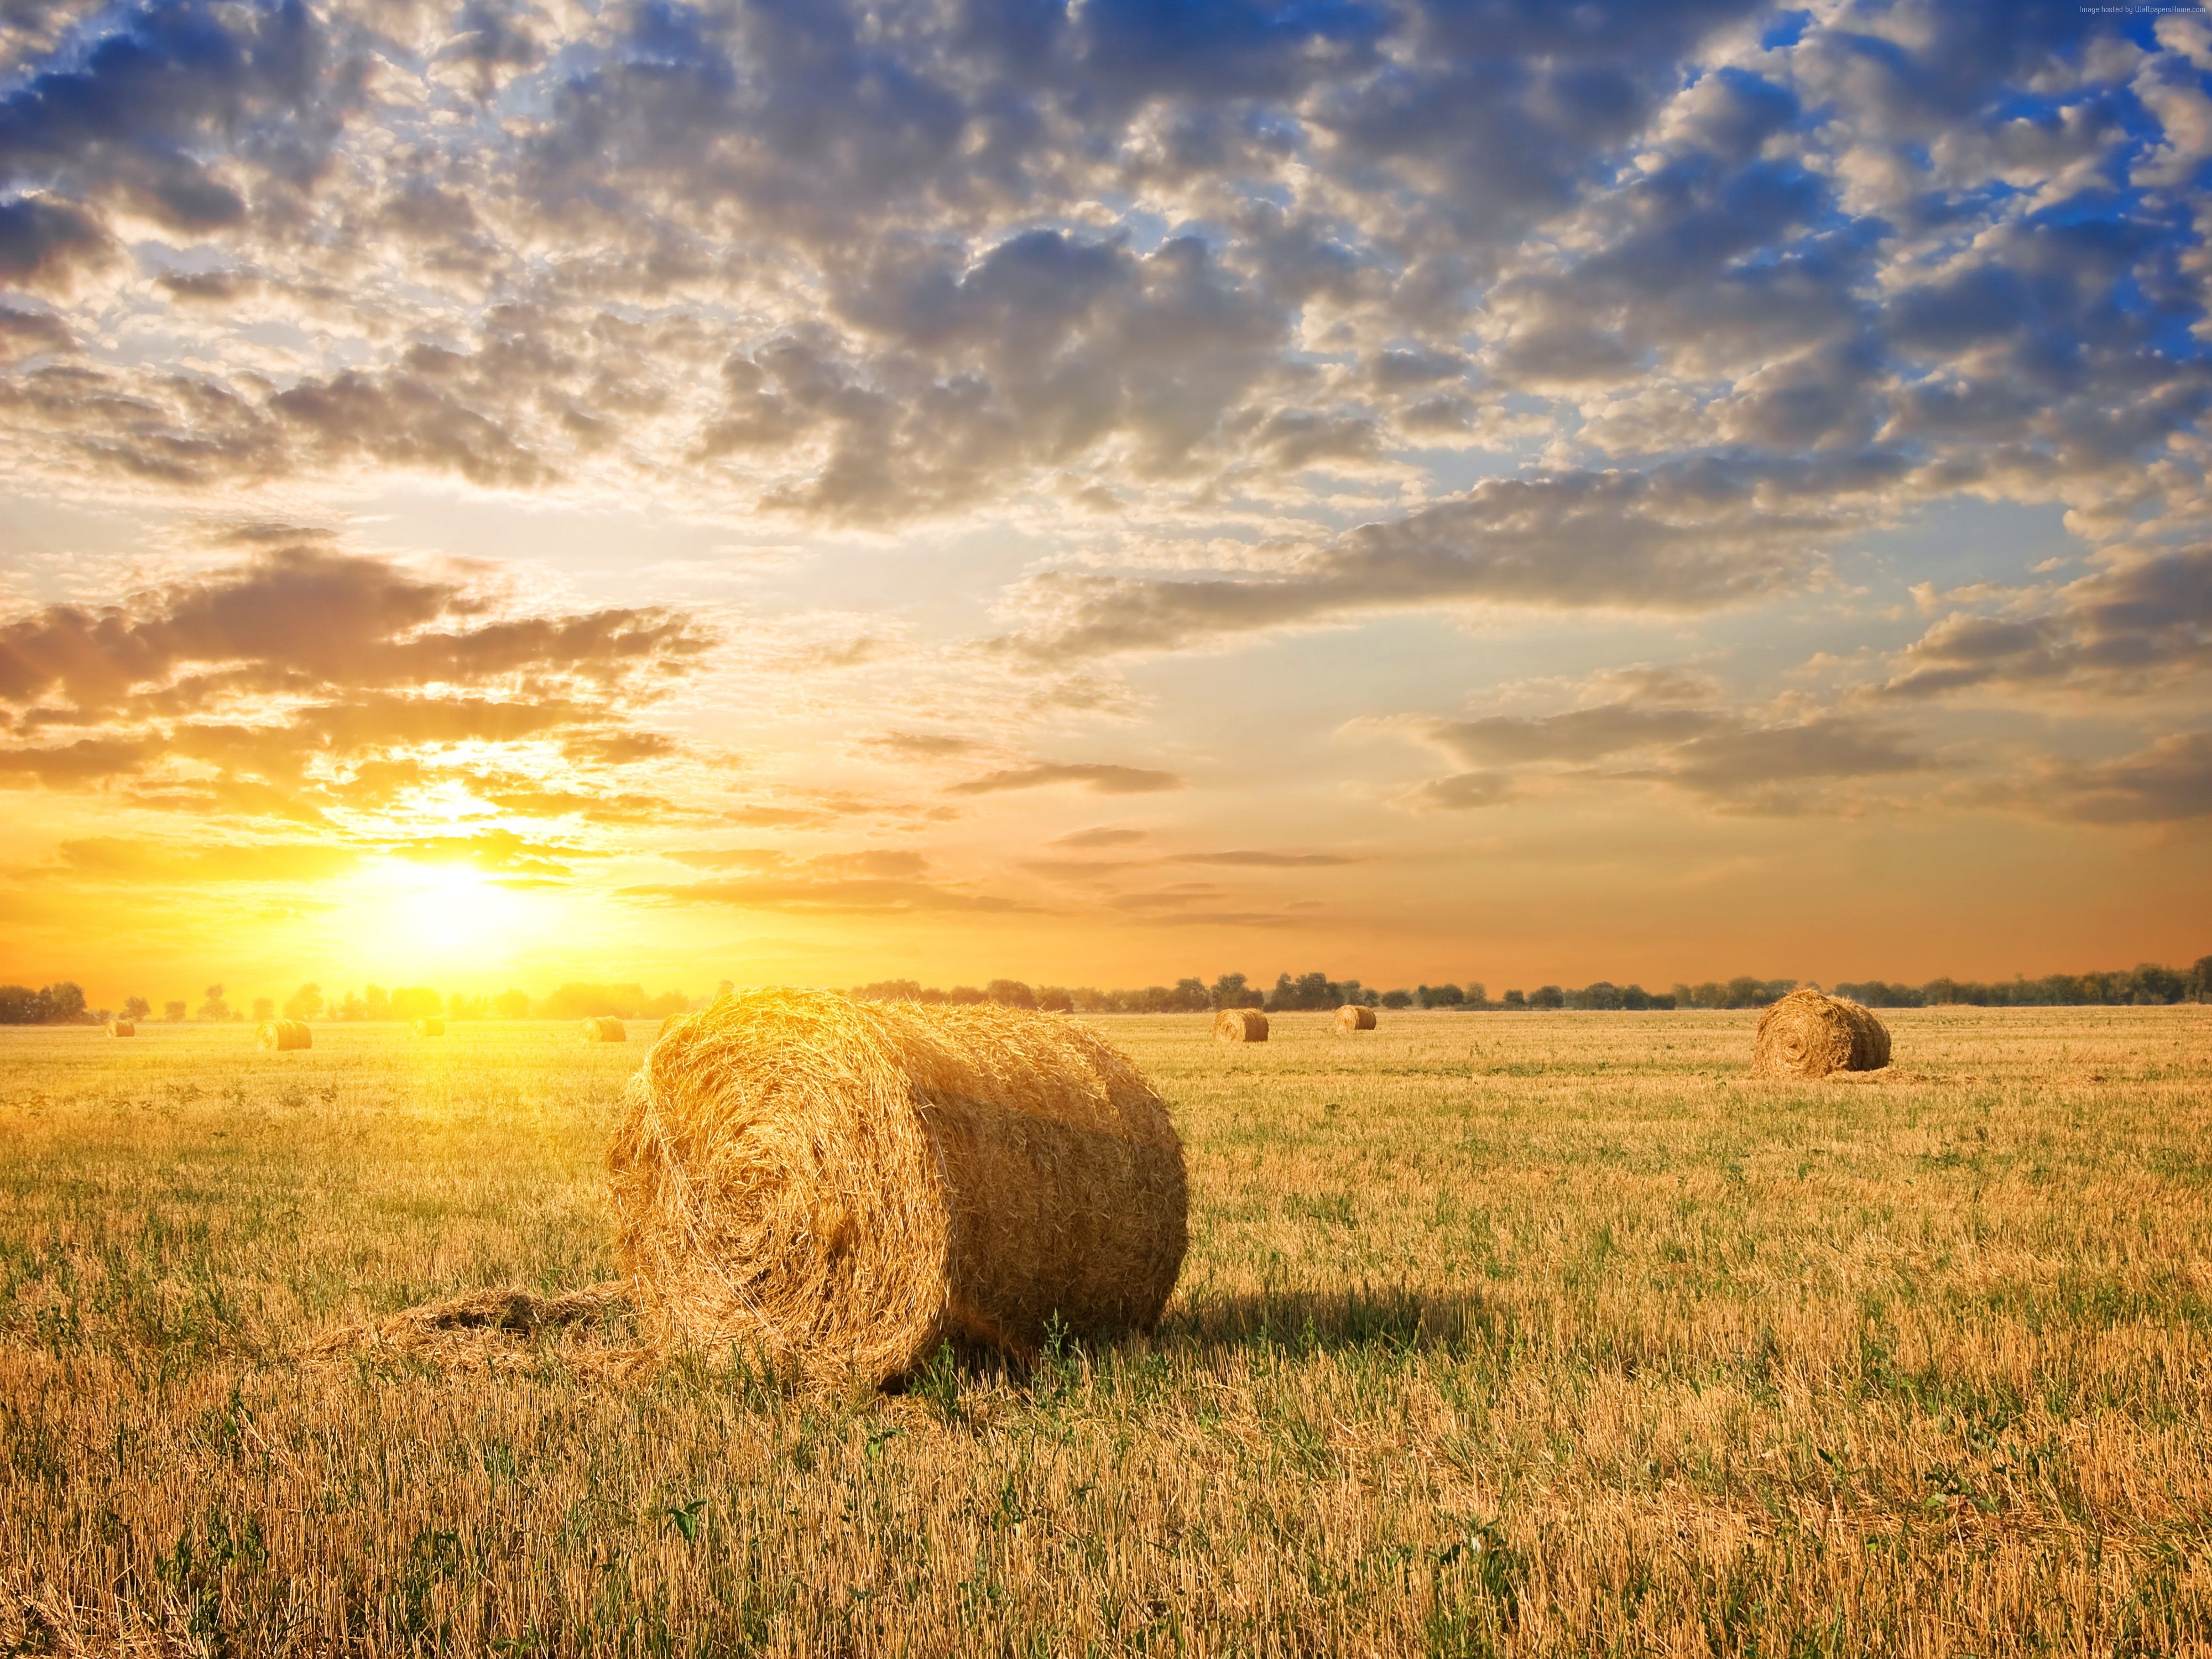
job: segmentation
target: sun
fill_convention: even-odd
[[[528,928],[530,904],[526,895],[502,885],[473,866],[461,863],[417,863],[392,859],[364,872],[356,884],[357,936],[388,971],[422,975],[490,965],[510,957],[518,934]]]

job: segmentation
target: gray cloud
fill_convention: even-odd
[[[1198,579],[1109,576],[1052,571],[1030,580],[1016,597],[1028,625],[1001,647],[1051,659],[1170,649],[1191,643],[1381,611],[1476,602],[1559,609],[1611,608],[1677,612],[1707,611],[1778,592],[1804,581],[1814,568],[1812,549],[1848,525],[1856,467],[1785,477],[1719,464],[1657,473],[1580,473],[1484,482],[1461,497],[1391,522],[1368,525],[1301,558],[1282,574]]]
[[[2074,582],[2057,592],[2055,605],[2035,615],[1992,617],[1960,611],[1940,619],[1900,655],[1898,671],[1881,690],[1888,698],[1925,699],[1970,690],[2062,686],[2122,692],[2146,691],[2212,666],[2212,547],[2137,558]]]

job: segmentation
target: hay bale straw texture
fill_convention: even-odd
[[[313,1034],[306,1022],[292,1019],[274,1019],[262,1023],[258,1029],[258,1042],[261,1048],[283,1051],[311,1048]]]
[[[1344,1005],[1338,1009],[1334,1019],[1334,1030],[1340,1035],[1376,1029],[1376,1018],[1374,1009],[1357,1005]]]
[[[1891,1043],[1888,1031],[1870,1011],[1850,1000],[1832,998],[1809,988],[1792,992],[1765,1010],[1758,1021],[1754,1048],[1753,1075],[1775,1078],[1819,1078],[1834,1072],[1865,1072],[1881,1069],[1890,1062]]]
[[[1256,1009],[1222,1010],[1213,1022],[1213,1034],[1217,1041],[1228,1043],[1267,1042],[1269,1034],[1269,1024],[1265,1014]]]
[[[418,1036],[441,1036],[446,1034],[446,1021],[441,1018],[426,1016],[415,1020],[412,1026],[413,1033]]]
[[[619,1019],[609,1017],[587,1017],[580,1022],[580,1030],[585,1039],[589,1042],[619,1042],[626,1041],[626,1030]]]
[[[106,1021],[106,1034],[112,1037],[131,1037],[136,1035],[135,1023],[128,1019],[115,1018]]]
[[[856,1002],[834,992],[769,988],[742,990],[691,1016],[656,1042],[630,1085],[608,1149],[618,1263],[633,1279],[647,1330],[658,1344],[746,1345],[817,1384],[883,1383],[911,1373],[950,1338],[1024,1354],[1039,1346],[1054,1315],[1073,1332],[1098,1334],[1154,1325],[1175,1284],[1187,1246],[1187,1185],[1182,1145],[1159,1096],[1127,1059],[1085,1027],[1052,1015],[1005,1007]]]

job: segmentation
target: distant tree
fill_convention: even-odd
[[[26,985],[0,985],[0,1024],[29,1024],[38,1023],[40,1008],[39,992]]]
[[[1059,1013],[1073,1012],[1075,1006],[1071,992],[1066,988],[1049,986],[1039,987],[1036,993],[1037,1006],[1042,1011]]]
[[[1619,1010],[1623,1005],[1622,992],[1609,981],[1600,981],[1565,994],[1567,1005],[1577,1008],[1594,1010]]]
[[[733,981],[726,979],[718,981],[715,995],[717,999],[726,997],[732,994],[735,988]]]
[[[946,995],[946,1000],[952,1004],[961,1006],[970,1006],[983,1003],[988,1000],[984,992],[977,988],[967,986],[955,986]]]
[[[1413,994],[1401,988],[1383,992],[1381,1000],[1381,1006],[1392,1009],[1402,1009],[1413,1006],[1414,1000]]]
[[[434,990],[426,987],[401,987],[391,992],[388,1005],[389,1017],[396,1020],[408,1021],[439,1016],[443,1011],[443,999]]]
[[[2202,1003],[2212,1000],[2212,955],[2197,958],[2189,972],[2190,994],[2193,1000]]]
[[[187,1018],[187,1004],[182,1000],[166,1000],[163,1006],[164,1019],[170,1023],[181,1023]]]
[[[477,1020],[485,1018],[488,1000],[485,997],[455,992],[446,996],[446,1018],[455,1020]]]
[[[1037,1006],[1035,994],[1027,983],[1006,978],[990,980],[985,988],[985,996],[990,1002],[1001,1006],[1033,1010]]]
[[[855,1000],[881,1001],[919,1001],[923,989],[918,981],[907,979],[883,981],[853,988],[850,994]]]
[[[1766,995],[1766,982],[1750,976],[1738,976],[1729,982],[1723,993],[1722,1006],[1732,1009],[1743,1009],[1760,1006],[1771,1000]]]
[[[2156,963],[2144,963],[2137,966],[2133,973],[2134,999],[2139,1004],[2171,1004],[2181,1001],[2188,990],[2185,976],[2173,969]]]
[[[264,1022],[274,1017],[274,1000],[266,996],[254,999],[252,1004],[252,1019],[256,1022]]]
[[[146,999],[134,995],[125,1000],[120,1011],[120,1017],[127,1020],[136,1021],[144,1019],[151,1013],[151,1005]]]
[[[331,1011],[334,1018],[348,1021],[360,1021],[365,1018],[367,1012],[367,1005],[362,996],[357,992],[348,992],[340,1004],[336,1005]]]
[[[1256,1008],[1264,1006],[1266,1000],[1265,994],[1249,985],[1246,975],[1240,973],[1221,975],[1208,990],[1210,1006],[1215,1009]]]
[[[286,1018],[302,1021],[316,1018],[323,1012],[325,1006],[323,994],[318,982],[303,983],[285,1002],[283,1011]]]
[[[1206,1012],[1212,1007],[1211,995],[1207,988],[1201,980],[1193,977],[1179,978],[1170,993],[1167,1012]]]
[[[206,987],[204,1003],[198,1012],[198,1018],[204,1020],[227,1021],[232,1018],[232,1012],[226,1000],[225,988],[221,982]]]
[[[1534,1008],[1558,1009],[1565,1006],[1565,997],[1562,988],[1556,985],[1545,985],[1529,994],[1528,1006]]]
[[[507,1019],[519,1019],[526,1017],[529,1012],[530,1000],[526,993],[518,988],[510,988],[492,998],[492,1007],[498,1017]]]
[[[1522,1009],[1528,1006],[1526,998],[1520,989],[1509,989],[1504,994],[1502,1006],[1510,1009]]]
[[[1424,1008],[1463,1006],[1466,1000],[1462,988],[1455,984],[1447,983],[1433,987],[1424,985],[1418,988],[1416,994]]]
[[[362,1017],[368,1021],[379,1022],[392,1018],[388,993],[385,988],[371,983],[365,988],[363,996],[364,1012]]]
[[[1479,1009],[1489,1006],[1486,988],[1481,983],[1470,981],[1465,988],[1463,1006]]]
[[[536,1006],[539,1016],[568,1020],[594,1016],[622,1018],[665,1018],[668,1013],[684,1011],[690,1000],[677,990],[649,997],[637,983],[611,984],[566,982]]]
[[[68,1024],[84,1023],[89,1017],[85,996],[81,988],[73,981],[61,981],[48,985],[40,994],[43,1018],[47,1024]]]

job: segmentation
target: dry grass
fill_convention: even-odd
[[[1407,1014],[1352,1047],[1319,1015],[1279,1018],[1270,1042],[1225,1056],[1189,1017],[1103,1022],[1172,1103],[1191,1158],[1193,1243],[1182,1285],[1152,1340],[1052,1350],[1028,1373],[941,1358],[905,1396],[829,1402],[781,1390],[742,1350],[622,1372],[619,1314],[502,1334],[503,1315],[449,1332],[481,1364],[394,1342],[303,1359],[301,1340],[495,1284],[553,1298],[611,1277],[599,1152],[639,1049],[578,1044],[572,1027],[458,1025],[434,1046],[385,1030],[320,1026],[311,1054],[258,1054],[224,1031],[159,1028],[118,1045],[90,1030],[0,1032],[0,1650],[933,1654],[2204,1652],[2212,1627],[2212,1010],[1899,1012],[1890,1070],[1808,1084],[1748,1079],[1749,1014]]]

